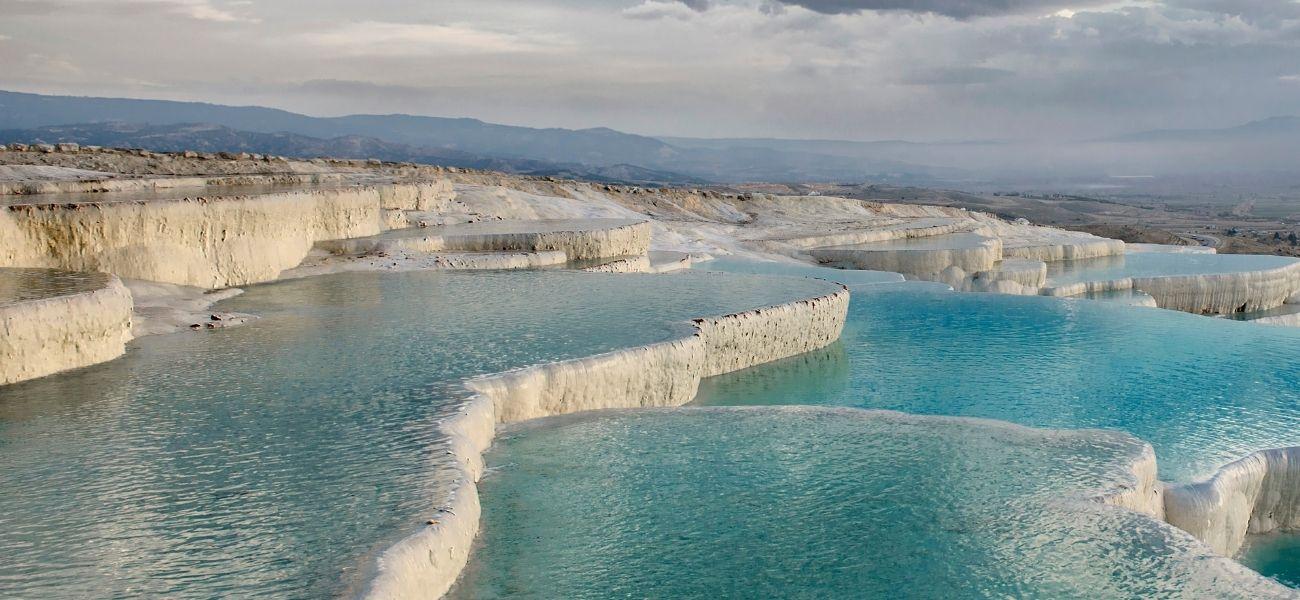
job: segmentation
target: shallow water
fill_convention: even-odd
[[[1256,255],[1174,253],[1141,252],[1081,260],[1048,262],[1048,287],[1054,287],[1072,283],[1092,281],[1107,281],[1132,277],[1152,277],[1180,275],[1220,274],[1273,269],[1297,262],[1296,258],[1276,256]]]
[[[1287,532],[1252,536],[1248,536],[1247,545],[1239,558],[1242,563],[1262,574],[1275,579],[1291,587],[1300,587],[1300,532]]]
[[[1184,534],[1136,514],[1071,500],[1116,484],[1143,446],[1134,437],[1106,432],[1047,432],[985,422],[858,411],[803,408],[748,410],[689,409],[608,413],[542,421],[505,433],[488,454],[494,469],[480,484],[486,504],[480,544],[452,598],[749,598],[1230,597],[1278,591],[1226,559],[1208,557]]]
[[[823,282],[709,274],[617,275],[547,272],[355,274],[351,273],[258,286],[217,308],[263,316],[243,328],[142,338],[118,361],[0,389],[0,595],[23,597],[330,597],[357,587],[374,554],[419,526],[443,493],[447,462],[435,424],[465,396],[458,382],[468,376],[667,339],[688,331],[687,319],[747,309],[833,291],[837,287]]]
[[[91,272],[73,272],[48,269],[24,268],[0,268],[0,307],[32,300],[36,300],[85,292],[104,287],[110,278],[107,274]]]
[[[906,285],[886,285],[855,290],[841,344],[819,353],[704,381],[697,402],[702,405],[806,404],[888,409],[920,414],[972,416],[1005,420],[1030,426],[1065,428],[1111,428],[1129,432],[1155,446],[1163,479],[1185,481],[1209,474],[1222,465],[1260,449],[1300,444],[1300,329],[1270,327],[1156,309],[1143,309],[1096,301],[927,291]]]

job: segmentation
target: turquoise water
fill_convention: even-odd
[[[1076,500],[1086,494],[1116,485],[1143,445],[1128,435],[1103,432],[1048,432],[992,423],[839,409],[689,409],[608,413],[541,421],[501,435],[488,458],[494,470],[480,483],[486,510],[475,555],[452,598],[1054,598],[1261,597],[1285,593],[1226,559],[1208,557],[1186,535],[1136,514]]]
[[[1247,544],[1239,558],[1242,563],[1262,574],[1275,579],[1291,587],[1300,587],[1300,533],[1290,532],[1288,533],[1275,533],[1247,537]]]
[[[1178,275],[1219,274],[1272,269],[1295,263],[1297,259],[1289,257],[1258,255],[1167,253],[1142,252],[1091,259],[1067,261],[1048,262],[1048,286],[1053,287],[1071,283],[1091,281],[1107,281],[1131,277],[1152,277]]]
[[[355,591],[376,553],[417,528],[440,499],[449,466],[435,426],[463,397],[461,378],[550,360],[578,357],[681,335],[690,318],[742,310],[835,290],[831,283],[698,273],[643,275],[513,272],[464,274],[427,272],[396,274],[354,273],[255,286],[217,308],[263,316],[244,328],[150,337],[135,341],[124,358],[66,374],[0,388],[0,597],[323,598]]]
[[[1052,428],[1111,428],[1129,432],[1155,446],[1163,479],[1184,481],[1208,474],[1222,465],[1259,449],[1300,444],[1300,329],[1270,327],[1168,311],[1081,300],[935,292],[894,285],[855,289],[840,347],[822,352],[830,358],[798,358],[705,381],[697,403],[704,405],[793,404],[848,406],[887,409],[920,414],[974,416]]]
[[[881,271],[839,269],[792,262],[761,261],[734,257],[720,257],[714,259],[693,264],[692,268],[696,270],[750,274],[817,278],[832,281],[853,287],[861,285],[902,282],[904,278],[901,274]]]

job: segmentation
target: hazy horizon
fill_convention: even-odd
[[[1294,115],[1300,103],[1300,3],[1289,0],[1183,0],[1120,2],[1037,0],[688,0],[537,0],[454,0],[433,6],[408,0],[384,0],[366,5],[236,0],[0,0],[0,60],[9,66],[0,76],[0,88],[31,93],[162,99],[273,107],[308,115],[401,114],[473,118],[493,123],[576,129],[603,127],[655,137],[816,139],[856,141],[1079,140],[1154,129],[1225,128],[1274,116]]]

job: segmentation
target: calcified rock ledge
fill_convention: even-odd
[[[1300,262],[1272,269],[1236,273],[1125,278],[1105,281],[1082,282],[1044,288],[1041,293],[1048,296],[1073,296],[1136,289],[1149,294],[1161,308],[1201,314],[1226,314],[1270,309],[1281,305],[1300,288]]]
[[[1166,492],[1165,511],[1168,522],[1194,535],[1222,554],[1232,556],[1239,551],[1247,535],[1300,529],[1300,446],[1259,451],[1225,466],[1207,480],[1190,484],[1169,486]]]
[[[810,254],[820,262],[841,265],[862,270],[893,271],[930,279],[953,267],[972,273],[990,270],[1002,259],[1002,242],[999,238],[970,233],[966,233],[871,244],[818,248],[810,250]]]
[[[473,380],[466,384],[475,393],[455,414],[441,425],[460,473],[445,506],[431,524],[385,551],[378,561],[377,572],[363,596],[374,599],[441,597],[454,583],[467,562],[481,512],[476,483],[484,471],[483,454],[491,444],[498,424],[594,409],[679,406],[693,400],[702,379],[825,347],[839,338],[847,313],[849,294],[845,288],[833,294],[719,317],[696,319],[692,336],[581,359],[542,365]]]
[[[71,194],[154,191],[215,186],[336,185],[347,183],[350,179],[347,175],[339,173],[286,174],[255,174],[202,177],[168,177],[120,178],[111,173],[102,173],[103,177],[94,177],[78,180],[0,181],[0,196],[37,196],[47,194]],[[21,203],[42,202],[40,197],[17,201]]]
[[[111,360],[125,353],[125,345],[132,337],[132,295],[120,280],[113,275],[99,273],[86,276],[91,280],[87,290],[0,305],[0,385],[14,383]]]
[[[314,189],[247,196],[213,196],[151,202],[120,202],[16,205],[0,210],[0,266],[54,268],[78,271],[108,271],[124,277],[212,289],[274,280],[283,271],[301,263],[317,241],[379,234],[381,230],[381,210],[420,210],[445,200],[451,185],[445,181],[420,183]]]
[[[645,256],[649,248],[651,232],[649,221],[605,220],[601,219],[575,223],[567,226],[550,228],[547,221],[518,221],[484,222],[443,228],[433,227],[398,231],[371,237],[320,242],[317,247],[335,254],[368,254],[402,252],[434,253],[439,252],[536,252],[561,251],[571,260],[586,260],[625,256]],[[507,224],[520,231],[493,231],[493,227],[500,227]]]

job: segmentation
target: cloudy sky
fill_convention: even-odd
[[[604,126],[645,134],[860,139],[1009,139],[1090,137],[1150,128],[1226,126],[1273,115],[1300,114],[1300,2],[1293,0],[1181,0],[1118,2],[1098,0],[468,0],[0,0],[0,90],[194,100],[273,106],[316,115],[404,112],[537,126],[583,127]]]

